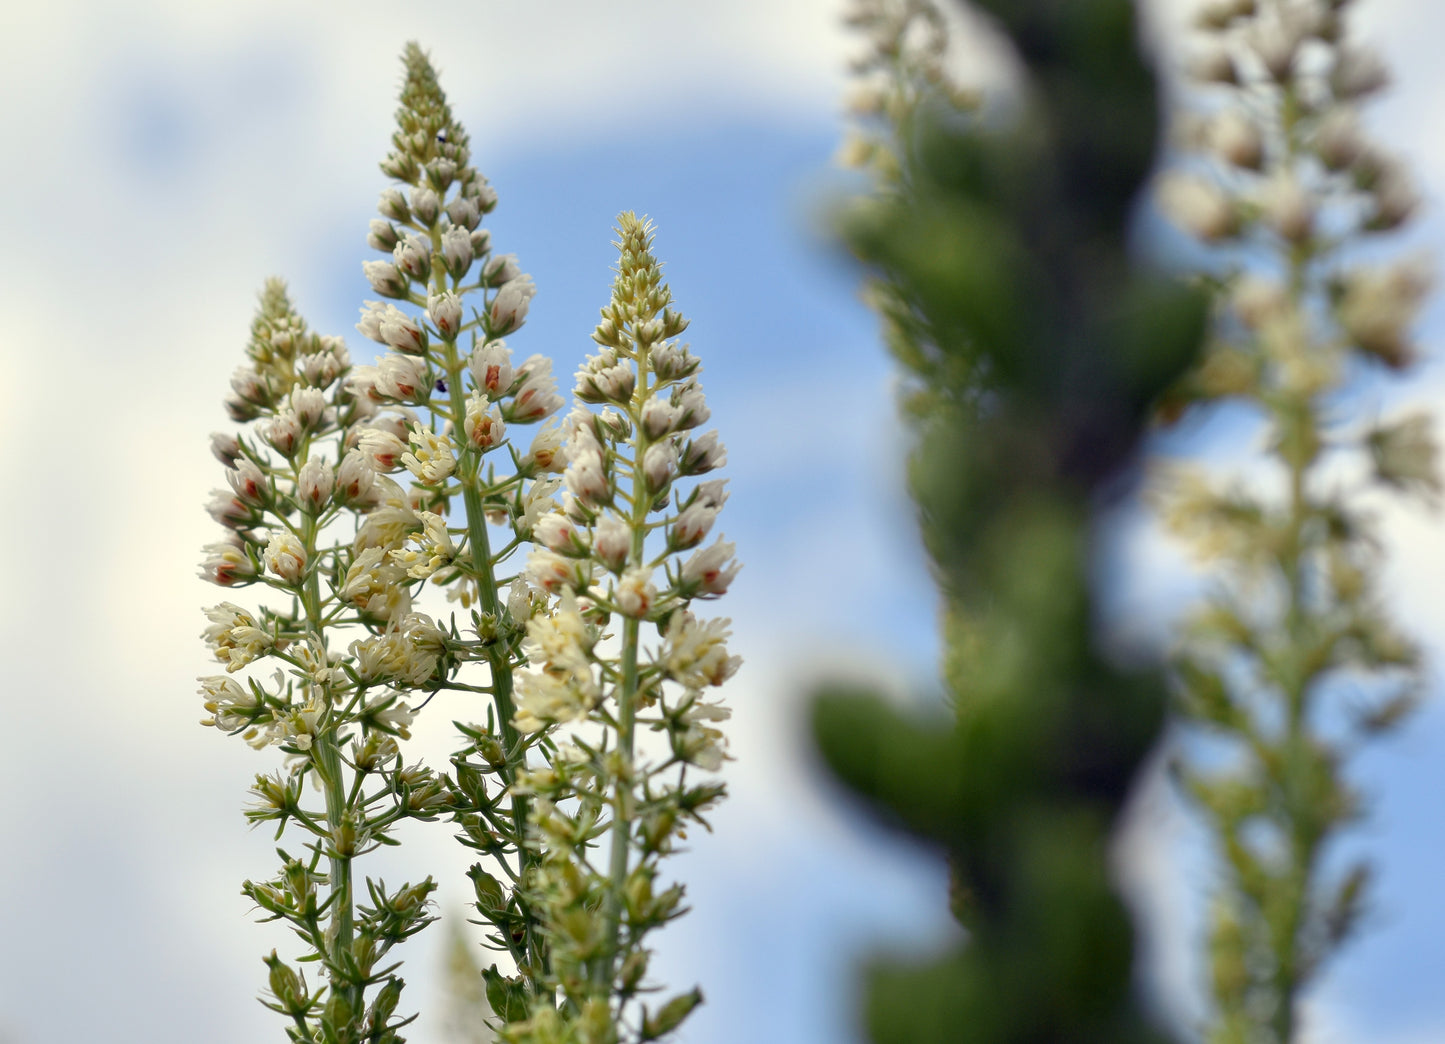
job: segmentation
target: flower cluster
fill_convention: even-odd
[[[652,250],[652,228],[629,212],[618,221],[620,259],[612,297],[593,336],[602,350],[577,371],[576,407],[566,420],[566,460],[560,506],[537,521],[526,573],[534,585],[558,596],[555,608],[530,620],[523,649],[531,666],[517,676],[517,727],[530,734],[565,724],[572,738],[520,776],[513,788],[535,796],[530,820],[540,839],[543,861],[528,886],[550,944],[549,981],[565,1003],[536,1005],[502,1032],[507,1041],[655,1039],[677,1026],[701,998],[697,990],[679,996],[654,1011],[639,1002],[648,965],[647,933],[681,913],[682,886],[659,887],[659,859],[724,791],[720,784],[691,780],[688,770],[716,771],[726,755],[720,724],[729,712],[706,693],[732,676],[740,661],[727,652],[728,621],[694,617],[691,603],[725,594],[739,567],[726,540],[706,541],[727,496],[723,480],[709,477],[727,456],[714,431],[698,432],[710,415],[698,380],[699,360],[675,339],[688,324],[675,310]],[[594,838],[610,837],[608,865],[593,861]],[[493,902],[493,881],[478,879],[479,906]],[[657,641],[644,643],[644,627]]]
[[[396,184],[382,193],[367,243],[388,256],[363,264],[371,288],[386,300],[365,302],[356,330],[382,348],[373,365],[353,365],[341,339],[308,332],[279,282],[267,283],[248,349],[249,361],[232,380],[231,417],[253,426],[239,435],[215,435],[229,490],[216,493],[210,513],[229,530],[210,547],[201,573],[219,586],[270,588],[264,605],[226,601],[208,610],[205,638],[227,673],[201,679],[209,724],[289,755],[284,770],[257,777],[252,820],[309,833],[308,858],[284,860],[273,881],[245,883],[247,893],[268,917],[286,920],[327,980],[313,986],[273,952],[270,1005],[288,1018],[296,1041],[397,1042],[400,979],[381,959],[429,922],[431,881],[391,891],[368,878],[362,906],[353,862],[388,843],[401,821],[446,818],[483,861],[471,868],[489,943],[512,967],[482,972],[496,1026],[531,1025],[556,1005],[558,912],[548,885],[557,864],[546,827],[590,792],[580,783],[583,759],[559,758],[552,734],[561,725],[627,707],[628,761],[624,772],[613,747],[596,794],[612,803],[617,830],[631,839],[640,818],[670,806],[680,823],[720,795],[720,787],[676,787],[641,804],[621,803],[621,780],[651,780],[631,769],[631,730],[639,708],[674,753],[656,773],[684,765],[718,768],[724,747],[716,722],[726,714],[701,691],[722,683],[737,667],[725,650],[726,622],[699,623],[686,610],[692,599],[722,594],[738,567],[722,542],[699,548],[726,498],[721,481],[705,481],[682,496],[678,487],[724,462],[716,434],[693,435],[709,414],[697,382],[698,361],[671,339],[686,325],[667,306],[645,227],[625,216],[629,297],[612,311],[611,343],[585,369],[579,398],[622,406],[597,417],[576,413],[535,433],[525,448],[514,441],[530,425],[545,421],[563,406],[548,357],[516,359],[505,341],[523,327],[534,292],[516,257],[495,252],[482,222],[497,194],[471,165],[467,135],[454,119],[425,54],[411,43],[391,151],[381,168]],[[416,713],[438,693],[461,701],[463,744],[445,773],[405,762],[401,747]],[[601,651],[603,630],[613,610],[628,618],[623,642],[629,675]],[[666,633],[662,660],[639,661],[638,624],[648,620]],[[619,941],[614,926],[610,953],[636,952],[636,936]],[[578,779],[571,799],[539,781]],[[663,698],[662,682],[682,685],[683,696]],[[309,778],[325,800],[302,799]],[[519,575],[511,562],[537,547]],[[622,922],[621,906],[609,907],[612,925]]]
[[[1359,813],[1360,799],[1341,774],[1344,756],[1359,738],[1395,725],[1413,705],[1419,680],[1416,652],[1385,617],[1373,592],[1380,540],[1358,493],[1338,478],[1351,472],[1372,477],[1377,488],[1436,495],[1440,486],[1428,421],[1417,415],[1370,428],[1344,410],[1338,393],[1367,363],[1404,371],[1415,357],[1409,333],[1428,281],[1415,263],[1352,262],[1349,247],[1407,223],[1418,200],[1405,169],[1364,136],[1358,111],[1387,81],[1381,60],[1347,39],[1348,0],[1211,0],[1198,15],[1204,43],[1191,69],[1205,111],[1185,121],[1184,138],[1196,151],[1196,169],[1172,175],[1160,186],[1163,205],[1179,224],[1205,243],[1231,251],[1217,283],[1215,336],[1203,361],[1178,390],[1169,412],[1191,403],[1235,399],[1251,404],[1266,427],[1278,486],[1228,484],[1179,468],[1160,493],[1167,520],[1219,574],[1219,593],[1190,629],[1177,658],[1177,676],[1185,715],[1235,749],[1226,769],[1187,766],[1183,777],[1216,833],[1228,880],[1217,897],[1211,946],[1217,1019],[1211,1040],[1292,1040],[1297,997],[1360,918],[1366,869],[1362,864],[1330,878],[1322,870],[1327,845]],[[1356,701],[1347,740],[1332,722],[1347,683]]]
[[[522,326],[534,289],[511,255],[495,255],[480,219],[496,205],[496,194],[470,164],[466,132],[454,121],[425,56],[411,44],[393,148],[382,168],[403,185],[384,192],[367,241],[391,259],[364,265],[372,289],[393,301],[365,303],[357,330],[386,349],[374,365],[353,366],[342,339],[309,333],[277,281],[266,285],[244,367],[233,377],[228,413],[251,426],[250,434],[214,436],[213,449],[227,468],[228,492],[216,493],[209,510],[230,534],[209,548],[202,575],[223,586],[265,585],[283,596],[281,605],[243,607],[227,601],[209,610],[205,635],[228,674],[201,679],[210,724],[241,734],[258,748],[275,743],[291,756],[285,774],[258,777],[250,818],[294,825],[313,835],[310,860],[289,860],[276,881],[245,886],[263,912],[290,921],[325,969],[327,987],[312,990],[282,960],[271,958],[273,1005],[294,1021],[297,1039],[384,1040],[401,982],[379,963],[389,947],[424,926],[430,883],[393,892],[367,881],[373,905],[359,906],[351,862],[392,838],[399,821],[468,814],[451,776],[403,762],[400,748],[420,702],[443,690],[491,698],[496,743],[508,745],[495,770],[508,785],[526,756],[511,722],[511,676],[533,600],[499,595],[497,573],[546,509],[563,461],[557,429],[544,430],[525,453],[512,448],[507,427],[538,423],[562,406],[548,359],[536,355],[516,365],[502,337]],[[427,580],[473,611],[465,622],[422,611]],[[307,808],[299,782],[309,776],[321,787],[325,808]],[[519,830],[497,842],[498,854],[518,857],[526,842]],[[241,678],[238,672],[265,662],[273,676]],[[508,532],[495,550],[491,522]],[[459,499],[464,517],[450,520]]]

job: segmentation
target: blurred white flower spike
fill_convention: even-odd
[[[271,953],[267,1005],[285,1017],[292,1041],[399,1044],[401,979],[387,951],[431,922],[432,879],[394,889],[357,874],[357,861],[396,838],[401,821],[446,819],[481,860],[469,871],[488,942],[505,963],[485,969],[489,1032],[506,1041],[551,1041],[561,1023],[581,1023],[589,1040],[658,1040],[700,999],[694,990],[652,1013],[639,1001],[646,933],[677,914],[681,886],[653,895],[658,859],[724,790],[688,777],[688,768],[714,771],[724,762],[723,709],[699,696],[738,667],[723,646],[727,621],[695,622],[689,600],[723,593],[738,567],[721,541],[680,565],[674,556],[704,539],[726,497],[719,479],[682,492],[676,484],[725,462],[715,431],[695,441],[688,432],[708,418],[693,357],[673,340],[684,330],[651,252],[651,228],[628,213],[619,220],[621,261],[594,358],[579,372],[578,398],[612,405],[527,434],[525,453],[510,440],[563,407],[549,358],[533,354],[517,365],[505,341],[522,330],[536,289],[514,254],[496,254],[481,222],[498,197],[471,164],[467,135],[452,115],[426,54],[409,43],[396,132],[381,171],[398,183],[382,192],[365,240],[387,257],[363,263],[363,277],[385,301],[365,301],[356,330],[384,350],[374,365],[353,366],[343,341],[308,330],[279,280],[268,281],[225,409],[245,430],[210,437],[228,479],[206,508],[228,534],[207,548],[200,575],[223,588],[255,587],[256,601],[212,606],[203,637],[227,673],[200,679],[207,724],[286,754],[285,768],[257,776],[247,818],[303,834],[300,857],[286,853],[274,878],[242,887],[268,920],[285,920],[300,938],[317,982]],[[465,740],[444,774],[402,757],[416,715],[441,693]],[[593,874],[582,849],[603,830],[612,835],[609,870]],[[663,639],[651,657],[641,647],[644,624]],[[653,752],[637,735],[644,727],[660,739]],[[596,945],[579,944],[579,917]],[[538,542],[520,576],[518,558]]]

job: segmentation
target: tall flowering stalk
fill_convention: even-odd
[[[1112,879],[1108,840],[1130,786],[1161,729],[1166,701],[1161,673],[1112,663],[1094,641],[1100,628],[1090,591],[1092,513],[1135,469],[1151,401],[1195,359],[1205,316],[1202,296],[1162,280],[1137,263],[1128,250],[1129,215],[1153,165],[1157,118],[1155,79],[1139,55],[1130,0],[980,0],[1014,47],[1028,83],[1014,120],[960,119],[958,97],[928,87],[940,48],[927,43],[941,21],[910,0],[864,0],[854,21],[873,35],[869,67],[882,70],[868,97],[888,121],[864,157],[880,175],[877,188],[845,215],[844,233],[873,276],[872,297],[907,381],[906,405],[918,436],[909,464],[910,485],[947,613],[942,680],[950,705],[940,714],[905,713],[875,695],[845,689],[824,694],[814,714],[818,745],[832,770],[887,820],[931,841],[947,855],[959,884],[953,905],[967,933],[945,952],[874,964],[862,1014],[869,1038],[881,1044],[1048,1041],[1146,1042],[1160,1039],[1132,990],[1133,927]]]
[[[207,639],[229,673],[201,681],[211,724],[289,755],[286,770],[257,777],[249,818],[303,831],[307,855],[286,855],[277,878],[243,888],[267,916],[288,921],[325,979],[312,984],[272,953],[270,1006],[286,1015],[296,1041],[399,1041],[394,1016],[402,983],[384,957],[393,945],[426,925],[432,880],[393,891],[367,878],[363,893],[353,863],[382,844],[394,844],[397,823],[449,814],[462,825],[462,839],[518,880],[536,860],[527,838],[527,797],[506,795],[534,742],[513,725],[512,676],[524,627],[544,596],[525,581],[513,582],[504,599],[498,573],[552,502],[562,462],[560,431],[543,429],[524,454],[509,444],[507,428],[540,421],[561,406],[547,359],[535,355],[516,367],[500,337],[522,326],[534,288],[511,256],[494,254],[480,218],[494,206],[496,195],[470,164],[467,143],[421,50],[409,44],[397,131],[382,170],[407,187],[384,191],[367,241],[391,257],[364,266],[373,289],[399,304],[367,302],[357,329],[390,349],[374,366],[352,367],[342,341],[309,333],[277,281],[268,283],[228,408],[234,420],[255,422],[249,433],[213,439],[232,490],[217,494],[210,511],[232,534],[209,549],[202,575],[223,586],[265,585],[281,597],[247,609],[228,602],[208,611]],[[419,703],[443,692],[490,702],[486,725],[470,726],[454,780],[420,764],[405,765],[400,748]],[[545,947],[525,897],[516,896],[507,923],[506,945],[524,974],[546,966]],[[471,612],[440,618],[418,610],[428,578]],[[262,664],[277,668],[271,678],[236,673]],[[502,791],[487,799],[485,773],[498,777]],[[320,789],[319,806],[306,793],[309,780]],[[464,508],[455,525],[449,517],[457,500]],[[473,753],[485,760],[478,770],[464,760]]]
[[[1224,866],[1209,933],[1215,1010],[1209,1040],[1285,1044],[1299,1033],[1299,1000],[1366,910],[1368,866],[1327,867],[1330,843],[1363,813],[1361,798],[1344,774],[1345,761],[1366,739],[1398,726],[1414,705],[1421,680],[1417,650],[1390,622],[1378,597],[1379,533],[1369,508],[1380,494],[1439,494],[1435,444],[1423,415],[1372,425],[1345,395],[1355,377],[1375,366],[1403,373],[1415,357],[1408,332],[1427,286],[1418,265],[1352,261],[1351,249],[1406,224],[1417,201],[1405,171],[1362,136],[1357,110],[1387,78],[1379,58],[1347,41],[1348,0],[1216,0],[1202,8],[1197,24],[1207,38],[1193,65],[1202,112],[1189,121],[1202,169],[1166,180],[1162,199],[1177,221],[1204,242],[1228,252],[1216,280],[1214,337],[1201,364],[1180,387],[1180,401],[1232,399],[1250,404],[1268,433],[1267,456],[1254,481],[1223,482],[1180,467],[1160,492],[1167,520],[1210,567],[1216,591],[1184,636],[1176,666],[1182,707],[1189,721],[1223,745],[1182,765],[1182,780],[1211,825]]]
[[[549,944],[550,967],[543,979],[561,1003],[508,1004],[504,1041],[652,1041],[674,1030],[702,998],[697,989],[653,1007],[645,1003],[649,932],[682,913],[683,886],[660,881],[660,861],[724,792],[710,777],[726,756],[719,724],[730,712],[704,694],[733,675],[740,661],[727,653],[728,620],[698,620],[689,609],[694,601],[723,595],[738,569],[731,544],[720,540],[701,547],[727,497],[722,479],[694,480],[726,463],[716,432],[696,433],[710,415],[698,381],[699,359],[674,339],[686,328],[652,252],[652,228],[629,212],[618,217],[619,261],[612,297],[592,338],[603,348],[577,372],[576,399],[605,407],[598,413],[579,405],[567,419],[565,491],[560,509],[539,519],[528,571],[537,583],[560,598],[554,610],[530,620],[524,647],[532,667],[518,676],[518,727],[531,736],[557,724],[569,726],[570,740],[538,747],[546,761],[519,773],[512,790],[535,797],[530,817],[541,844],[541,866],[523,885]]]
[[[365,544],[407,508],[400,490],[365,467],[337,465],[354,433],[373,419],[374,407],[350,388],[348,354],[340,338],[318,336],[297,316],[279,280],[266,284],[248,348],[249,364],[237,371],[228,407],[234,420],[257,422],[246,434],[214,436],[212,446],[226,467],[230,490],[216,493],[210,512],[232,533],[209,548],[202,575],[223,587],[263,586],[279,597],[248,608],[226,601],[209,610],[205,637],[228,673],[201,679],[209,725],[241,735],[257,748],[276,745],[288,756],[287,769],[256,776],[248,819],[301,830],[306,851],[297,857],[278,849],[283,865],[274,879],[245,883],[243,890],[269,918],[288,921],[324,980],[311,983],[272,951],[268,1006],[288,1017],[288,1035],[295,1041],[397,1041],[395,1012],[403,984],[386,958],[392,946],[426,926],[431,880],[389,891],[383,883],[356,879],[355,862],[391,839],[396,825],[407,818],[432,819],[447,798],[439,779],[421,765],[405,766],[397,743],[414,717],[401,689],[388,685],[400,669],[413,689],[434,679],[447,636],[427,619],[410,613],[405,590],[376,591],[374,603],[347,593],[358,552],[334,524],[353,510],[368,515],[356,542]],[[353,643],[350,658],[342,654],[347,630],[376,632]],[[389,640],[396,648],[391,664],[378,660],[372,651]],[[312,800],[308,781],[321,793]]]

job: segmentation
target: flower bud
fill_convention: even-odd
[[[1335,65],[1330,78],[1331,86],[1337,98],[1348,101],[1355,100],[1376,92],[1388,85],[1390,78],[1388,68],[1378,53],[1371,49],[1355,47],[1343,47],[1338,50]]]
[[[240,442],[234,434],[222,433],[212,433],[210,440],[210,447],[214,457],[229,468],[235,465],[242,452]]]
[[[543,419],[558,410],[563,404],[562,397],[556,392],[556,382],[551,373],[551,362],[545,356],[535,355],[528,358],[516,375],[522,378],[522,384],[516,391],[507,414],[509,420],[520,423],[525,423]]]
[[[369,457],[363,450],[351,450],[342,460],[335,477],[336,484],[335,491],[338,501],[347,506],[358,506],[366,503],[375,480],[376,473],[369,461]]]
[[[365,261],[363,265],[363,271],[373,290],[377,293],[390,298],[401,298],[406,296],[408,283],[406,279],[392,262],[384,261]]]
[[[1224,48],[1215,46],[1197,53],[1188,64],[1189,75],[1203,84],[1238,84],[1238,74],[1232,57]]]
[[[675,549],[682,550],[694,547],[703,540],[717,518],[718,508],[699,499],[695,500],[677,516],[673,523],[671,531],[671,546]]]
[[[686,346],[680,346],[673,344],[665,344],[654,348],[649,356],[650,364],[660,381],[675,381],[691,375],[698,369],[699,360],[690,354]]]
[[[463,322],[463,311],[461,301],[455,293],[446,292],[440,295],[433,295],[428,298],[427,308],[429,317],[436,328],[446,339],[454,339],[460,330]]]
[[[627,560],[631,544],[631,531],[623,521],[609,515],[604,517],[597,522],[593,532],[593,549],[594,557],[612,572],[619,572]]]
[[[657,493],[662,490],[671,482],[677,467],[677,451],[671,439],[648,447],[643,459],[642,470],[650,490]]]
[[[470,363],[470,370],[475,388],[495,402],[509,392],[515,380],[510,351],[502,340],[494,340],[478,347],[473,353]]]
[[[567,457],[563,448],[564,438],[563,432],[558,428],[550,425],[540,430],[534,437],[529,450],[520,463],[523,468],[533,467],[543,472],[560,472],[566,467]]]
[[[533,530],[533,539],[552,551],[571,557],[575,557],[587,554],[589,550],[585,538],[577,525],[563,515],[556,513],[552,513],[543,516],[537,523]]]
[[[1170,176],[1162,182],[1159,189],[1159,201],[1166,214],[1177,224],[1195,236],[1209,243],[1232,236],[1238,230],[1238,216],[1232,201],[1214,184],[1192,176]]]
[[[291,586],[297,586],[303,577],[307,562],[306,550],[298,538],[288,530],[278,530],[272,534],[263,554],[262,559],[266,569]]]
[[[451,275],[458,279],[462,278],[470,267],[473,259],[470,233],[464,228],[452,226],[441,236],[442,257]]]
[[[297,493],[303,509],[314,515],[319,514],[330,500],[335,480],[334,472],[322,459],[310,459],[302,466],[297,477]]]
[[[270,494],[270,485],[264,473],[255,463],[248,459],[241,459],[235,468],[227,471],[227,479],[237,497],[245,504],[255,507],[265,506]]]
[[[677,428],[681,413],[675,406],[665,400],[653,396],[647,399],[641,410],[641,426],[649,438],[656,439],[673,431]]]
[[[319,389],[303,386],[298,386],[292,390],[287,402],[287,408],[295,415],[302,428],[306,430],[313,430],[319,425],[326,413],[327,405],[324,394]]]
[[[464,196],[458,196],[448,203],[446,210],[452,224],[470,231],[476,228],[480,220],[480,211],[475,201]]]
[[[429,239],[413,233],[401,241],[393,251],[394,266],[404,277],[408,276],[424,283],[431,276],[431,245]]]
[[[1367,444],[1374,464],[1376,477],[1383,482],[1401,489],[1417,491],[1427,496],[1437,496],[1441,491],[1441,480],[1437,463],[1438,452],[1433,433],[1431,416],[1418,412],[1392,424],[1378,426],[1368,435]]]
[[[535,287],[530,277],[524,275],[509,281],[503,286],[494,299],[489,313],[490,325],[490,333],[495,336],[506,334],[520,327],[524,322],[529,309],[530,302],[535,293]]]
[[[711,417],[701,388],[696,381],[690,381],[686,384],[674,389],[672,396],[672,403],[679,413],[680,418],[677,425],[679,429],[691,429],[705,422]]]
[[[1333,109],[1320,120],[1314,139],[1314,149],[1323,164],[1332,171],[1344,170],[1354,164],[1364,151],[1365,147],[1357,115],[1352,108],[1341,106]]]
[[[656,601],[656,589],[651,580],[651,570],[644,567],[636,567],[623,574],[616,588],[616,603],[619,611],[625,616],[636,618],[644,617]]]
[[[411,211],[421,224],[429,226],[434,223],[439,212],[440,204],[437,193],[426,186],[413,189],[411,196]]]
[[[519,277],[520,271],[518,260],[515,254],[508,254],[495,255],[487,260],[482,269],[482,279],[484,286],[499,287]]]
[[[698,596],[714,596],[724,594],[742,565],[732,560],[736,545],[720,540],[708,548],[694,552],[683,565],[681,575],[685,597]]]
[[[284,409],[275,416],[263,433],[267,442],[287,459],[294,454],[303,429],[302,425],[297,415],[289,409]]]
[[[600,451],[576,453],[569,447],[569,460],[564,473],[564,481],[568,489],[586,506],[595,507],[609,503],[612,498],[612,492],[605,464],[605,459]]]
[[[474,258],[484,256],[489,252],[491,243],[490,232],[484,228],[476,227],[471,232],[472,253]]]
[[[1209,146],[1229,163],[1243,169],[1258,170],[1262,164],[1264,156],[1262,135],[1256,124],[1241,112],[1232,109],[1218,115],[1208,126],[1207,135]]]
[[[396,245],[399,239],[399,235],[396,229],[390,222],[380,219],[372,219],[370,224],[367,242],[372,248],[389,254]]]
[[[714,429],[695,439],[689,441],[681,456],[679,470],[682,475],[701,474],[727,464],[726,448],[718,441],[718,434]]]
[[[384,217],[396,222],[407,222],[410,218],[410,212],[404,195],[396,188],[388,188],[381,193],[378,203],[378,210]]]
[[[370,467],[381,472],[393,472],[401,466],[401,459],[407,452],[407,446],[393,432],[372,428],[365,431],[360,440],[359,450]]]
[[[1289,171],[1281,170],[1262,191],[1260,202],[1265,219],[1283,239],[1294,244],[1308,240],[1313,231],[1315,216],[1314,202]]]

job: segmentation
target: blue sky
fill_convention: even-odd
[[[219,599],[193,576],[201,545],[214,537],[201,505],[221,476],[206,447],[263,278],[283,274],[315,327],[347,336],[358,359],[370,348],[351,328],[367,288],[359,271],[390,123],[400,44],[413,35],[431,46],[480,166],[500,193],[493,240],[535,276],[540,293],[513,350],[551,354],[564,374],[580,361],[610,280],[610,222],[621,208],[650,213],[729,457],[733,496],[720,523],[747,565],[719,612],[732,616],[747,666],[726,692],[735,710],[731,802],[679,863],[695,912],[667,930],[658,971],[680,987],[700,980],[708,996],[685,1040],[847,1041],[854,961],[873,945],[931,945],[945,938],[942,871],[921,851],[871,829],[816,772],[801,725],[805,694],[818,678],[847,673],[926,700],[935,649],[934,599],[901,490],[902,435],[894,418],[891,373],[849,267],[829,243],[820,219],[841,178],[830,170],[847,45],[831,1],[740,2],[700,20],[678,6],[631,1],[614,5],[437,4],[404,18],[390,5],[212,5],[203,10],[138,2],[121,13],[90,3],[0,13],[0,29],[22,44],[0,75],[0,131],[27,160],[1,172],[13,245],[0,262],[2,482],[8,492],[0,532],[14,551],[8,599],[0,600],[0,688],[16,742],[0,762],[0,784],[15,798],[0,809],[0,1042],[262,1040],[280,1030],[252,998],[279,932],[250,922],[238,882],[271,866],[270,835],[247,833],[238,811],[247,781],[269,758],[199,728],[194,676],[206,671],[199,607]],[[1437,700],[1404,735],[1361,758],[1356,777],[1374,798],[1372,823],[1351,842],[1380,864],[1379,916],[1318,991],[1312,1044],[1358,1040],[1406,1044],[1445,1039],[1445,1011],[1433,988],[1445,975],[1440,818],[1445,722]],[[1208,876],[1198,837],[1158,779],[1146,791],[1120,851],[1158,919],[1150,961],[1176,1012],[1194,1010],[1188,938]],[[1419,40],[1441,19],[1420,2],[1378,0],[1367,21],[1395,63],[1400,89],[1379,113],[1378,132],[1415,161],[1433,203],[1445,185],[1445,153],[1419,132],[1441,95],[1442,79]],[[1113,528],[1109,601],[1130,628],[1177,612],[1196,579],[1135,510]],[[1392,586],[1404,619],[1438,653],[1445,648],[1440,520],[1391,514]],[[427,1006],[436,931],[409,944],[411,1005]],[[1410,388],[1379,393],[1383,404],[1442,401],[1438,367]],[[467,864],[448,838],[416,838],[417,863]],[[1217,422],[1172,449],[1228,446],[1238,428]],[[1434,252],[1440,226],[1432,220],[1417,238]],[[448,749],[445,726],[416,740]],[[1179,5],[1159,4],[1158,24],[1169,27]],[[411,1039],[439,1040],[424,1020]]]

